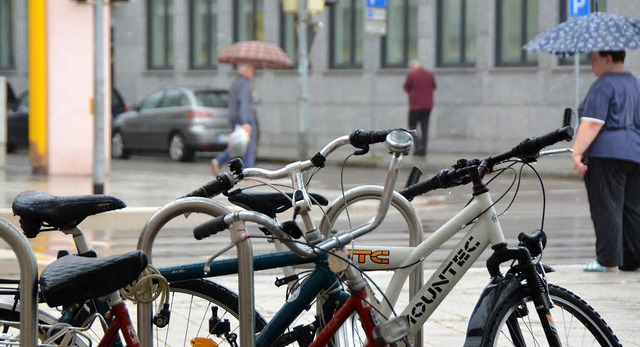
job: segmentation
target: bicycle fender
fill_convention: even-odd
[[[497,308],[497,304],[505,300],[517,290],[521,287],[521,283],[517,280],[513,274],[506,274],[504,278],[493,279],[484,289],[477,303],[469,320],[464,347],[482,346],[483,339],[488,319],[493,316],[494,310]]]

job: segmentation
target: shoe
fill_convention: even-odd
[[[221,173],[219,163],[216,159],[212,159],[210,165],[211,165],[211,169],[213,176],[217,176],[216,177]]]
[[[596,260],[593,261],[589,263],[587,263],[584,267],[584,271],[587,272],[617,272],[619,271],[618,267],[605,267],[599,264],[600,263]]]
[[[619,268],[621,271],[628,272],[640,272],[640,267],[634,269],[629,267],[622,266]]]

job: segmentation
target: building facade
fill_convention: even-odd
[[[580,100],[594,79],[586,58],[582,56],[577,75],[572,59],[561,59],[551,55],[525,52],[521,47],[537,33],[567,19],[567,0],[387,0],[387,35],[381,36],[367,33],[364,28],[367,19],[366,0],[336,0],[321,13],[311,16],[309,33],[308,118],[300,111],[301,81],[297,66],[288,70],[259,70],[253,85],[259,97],[258,114],[261,126],[260,146],[268,148],[289,147],[298,142],[301,120],[308,119],[307,141],[312,152],[320,148],[330,140],[357,128],[378,129],[407,126],[408,100],[401,87],[407,72],[406,61],[415,57],[435,73],[438,87],[431,119],[429,151],[492,152],[506,149],[522,138],[542,134],[560,126],[564,108],[576,106],[576,89]],[[277,43],[297,62],[296,16],[283,12],[280,0],[130,0],[112,8],[112,81],[131,105],[157,88],[168,85],[228,87],[235,74],[232,66],[218,63],[216,57],[221,50],[237,41],[258,40]],[[0,0],[0,73],[7,76],[18,92],[27,86],[25,1]],[[640,2],[629,0],[591,0],[592,8],[640,18]],[[638,53],[629,53],[626,66],[640,76]],[[13,14],[9,20],[5,14],[7,8]]]

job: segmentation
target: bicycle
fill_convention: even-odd
[[[232,168],[235,174],[225,173],[203,187],[191,193],[189,197],[172,202],[155,213],[144,227],[139,239],[138,248],[151,255],[154,238],[167,222],[175,217],[196,212],[217,216],[224,215],[232,211],[207,198],[216,195],[233,187],[236,181],[252,177],[275,179],[283,177],[291,177],[294,187],[293,199],[282,197],[281,193],[267,194],[249,194],[249,196],[231,195],[249,207],[273,215],[287,206],[295,206],[296,212],[303,220],[307,231],[304,235],[309,239],[318,238],[320,234],[308,212],[312,199],[306,192],[302,173],[311,168],[324,166],[324,158],[336,149],[347,144],[366,150],[369,144],[385,141],[390,133],[405,134],[394,140],[397,135],[387,142],[394,157],[389,167],[388,184],[392,184],[397,174],[398,164],[411,141],[405,141],[412,136],[404,131],[389,131],[373,132],[355,131],[349,136],[343,136],[333,141],[324,148],[311,160],[291,163],[282,169],[274,171],[252,168],[253,169]],[[209,274],[203,272],[203,263],[159,269],[171,285],[179,286],[203,299],[206,308],[209,302],[226,309],[232,316],[239,317],[238,302],[242,303],[242,292],[239,299],[231,298],[235,302],[217,301],[215,293],[227,291],[214,282],[200,280],[205,277],[237,273],[239,269],[237,258],[217,261]],[[262,337],[258,339],[258,345],[272,345],[276,343],[283,343],[281,337],[299,314],[307,309],[308,303],[293,308],[286,314],[288,323],[280,323],[274,328],[270,324],[278,320],[273,319],[268,323],[256,314],[256,329]],[[280,252],[271,254],[253,256],[255,270],[274,269],[287,265],[292,266],[311,262],[315,259],[303,259],[290,252]],[[140,304],[138,308],[140,335],[143,344],[150,343],[150,332],[145,332],[145,327],[150,327],[151,312],[148,305]],[[287,334],[287,338],[295,340],[308,338],[309,328],[304,327]],[[285,222],[289,233],[293,232],[302,235],[302,231],[293,223]],[[223,333],[222,340],[215,340],[218,344],[227,342],[234,346],[235,342]],[[394,201],[401,197],[391,187],[389,200]],[[323,280],[321,271],[315,280],[322,281],[330,277],[329,272],[325,271]],[[210,313],[206,313],[203,318],[191,319],[193,321],[207,320]],[[336,281],[325,281],[325,286],[332,287]],[[293,279],[283,279],[281,283],[287,283]],[[279,235],[286,238],[292,237],[285,233]],[[218,317],[213,314],[212,320],[218,322]],[[202,294],[205,289],[210,294]],[[227,329],[227,334],[234,329]],[[194,330],[200,329],[197,325]],[[247,336],[253,336],[250,332]]]
[[[40,337],[43,346],[90,346],[92,342],[83,335],[84,329],[56,321],[50,325],[42,320],[51,320],[51,317],[38,311],[36,285],[40,285],[40,298],[52,307],[66,305],[72,306],[82,302],[104,296],[108,298],[108,305],[111,316],[110,322],[102,321],[109,328],[98,346],[102,347],[111,346],[119,341],[118,330],[130,347],[139,347],[140,345],[126,307],[117,291],[137,278],[148,265],[143,251],[136,251],[104,258],[92,258],[69,255],[64,256],[48,265],[43,271],[38,282],[35,256],[23,234],[7,221],[0,218],[0,237],[7,241],[18,257],[21,272],[19,296],[20,302],[14,304],[10,311],[1,310],[3,318],[13,318],[9,320],[3,320],[2,324],[5,329],[11,328],[17,331],[17,337],[6,329],[0,336],[0,345],[5,346],[18,344],[22,346],[36,346]],[[9,313],[11,317],[5,317]]]
[[[538,138],[527,139],[509,151],[480,160],[458,160],[453,169],[443,170],[429,180],[409,186],[400,193],[409,199],[435,189],[447,189],[469,183],[473,185],[473,200],[418,247],[403,250],[395,249],[387,254],[386,260],[392,262],[398,259],[402,260],[398,268],[387,267],[395,272],[384,296],[386,301],[372,304],[380,310],[384,316],[389,315],[410,269],[458,232],[472,225],[463,238],[399,315],[408,317],[412,336],[424,324],[449,292],[488,246],[492,245],[493,253],[486,264],[492,279],[482,294],[470,319],[465,346],[522,345],[538,345],[547,340],[550,346],[559,346],[581,335],[583,344],[597,343],[601,345],[615,346],[620,345],[618,339],[603,319],[585,302],[576,295],[565,289],[547,282],[545,273],[552,270],[539,262],[546,240],[546,235],[542,230],[529,234],[521,233],[519,237],[520,245],[515,248],[508,248],[500,227],[498,217],[483,178],[486,173],[494,172],[494,165],[516,157],[526,164],[545,154],[555,154],[559,151],[540,153],[543,148],[561,140],[571,139],[572,130],[567,127]],[[356,245],[352,251],[365,253],[385,248],[360,245]],[[362,196],[356,192],[342,202],[335,205],[340,209]],[[569,315],[577,320],[571,324],[554,324],[552,319],[564,319]],[[512,262],[505,275],[501,273],[499,265],[508,261]],[[338,211],[329,210],[328,215],[329,221]],[[578,334],[574,335],[570,328],[576,328]],[[563,312],[559,315],[554,313],[559,310]],[[386,266],[377,264],[380,269]]]
[[[539,244],[540,236],[536,235],[533,242],[523,242],[523,247],[515,250],[507,249],[490,197],[481,177],[490,169],[477,175],[471,172],[477,171],[480,164],[483,171],[502,161],[515,157],[522,157],[524,161],[529,161],[545,147],[558,141],[570,138],[569,129],[565,129],[534,139],[528,139],[510,151],[464,167],[457,168],[452,171],[457,180],[443,173],[428,181],[432,186],[436,183],[447,184],[451,187],[471,182],[477,191],[475,199],[458,214],[418,247],[405,252],[411,256],[403,258],[404,264],[402,269],[396,269],[392,286],[388,288],[386,297],[390,304],[380,308],[383,315],[388,313],[397,297],[398,284],[404,282],[410,269],[433,250],[438,248],[442,243],[467,226],[473,221],[477,221],[458,246],[450,255],[423,288],[420,294],[400,316],[409,316],[412,308],[421,314],[410,319],[412,334],[416,332],[458,280],[490,243],[500,245],[495,254],[517,257],[522,264],[512,266],[505,278],[519,279],[519,275],[526,273],[529,281],[533,283],[543,283],[543,267],[538,264],[527,264],[526,252],[537,249],[532,245]],[[567,308],[569,313],[577,315],[581,324],[585,325],[588,331],[612,345],[618,345],[617,338],[595,311],[573,294],[559,287],[550,285],[548,291],[529,293],[524,285],[518,282],[518,286],[513,283],[510,287],[519,289],[505,294],[543,299],[548,296],[561,308]],[[445,275],[459,255],[463,255],[464,261],[459,261],[460,266],[450,278],[445,276],[446,284],[439,277]],[[415,186],[413,191],[404,191],[407,196],[416,195],[438,187],[434,185],[430,188],[423,183]],[[436,294],[438,298],[428,303],[434,306],[429,308],[419,297],[425,297],[425,293],[431,295]],[[472,316],[472,321],[478,317],[483,309],[488,310],[492,305],[483,308],[479,307]],[[493,267],[491,271],[497,283],[504,283],[501,278]],[[276,234],[279,227],[275,223],[268,229]],[[493,337],[496,329],[492,326],[486,329]],[[468,249],[470,240],[475,241],[473,249]],[[399,252],[389,255],[389,259],[395,259]],[[462,177],[475,177],[467,182]],[[261,218],[260,223],[273,223]],[[473,341],[473,334],[469,334],[468,341]],[[378,248],[364,248],[372,252]],[[492,232],[483,232],[482,228],[488,229]],[[299,290],[303,291],[304,282]],[[253,215],[255,212],[243,212]],[[276,315],[273,320],[281,318]],[[514,300],[510,295],[505,297]],[[523,235],[523,241],[528,239]],[[251,217],[243,216],[246,220]],[[380,268],[380,264],[375,265]]]
[[[72,237],[78,256],[70,255],[68,251],[59,251],[58,259],[47,266],[40,277],[40,301],[48,303],[50,307],[61,306],[61,314],[57,317],[43,309],[38,309],[37,334],[33,334],[45,345],[58,345],[91,346],[94,341],[100,341],[103,345],[116,347],[123,345],[116,329],[127,330],[122,335],[130,347],[137,338],[124,304],[117,290],[132,282],[146,267],[146,257],[139,251],[103,258],[97,258],[96,252],[92,250],[79,224],[89,216],[122,208],[126,206],[121,200],[111,196],[101,195],[71,196],[56,196],[36,191],[27,191],[19,194],[13,201],[12,209],[20,218],[21,233],[7,221],[5,227],[12,233],[22,234],[21,238],[34,238],[42,232],[58,230]],[[0,344],[10,341],[24,330],[18,323],[24,304],[32,304],[21,299],[26,286],[22,284],[33,282],[22,278],[18,281],[2,279],[2,283],[15,286],[2,289],[0,303]],[[104,331],[97,332],[91,330],[96,320]],[[155,317],[160,321],[168,319],[162,313]],[[157,281],[158,276],[151,275],[145,279]],[[157,299],[161,290],[152,295],[152,299]],[[133,293],[126,298],[136,298]],[[168,295],[165,288],[164,297]],[[144,283],[142,278],[138,283]]]

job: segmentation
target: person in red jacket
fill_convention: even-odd
[[[436,82],[432,72],[422,67],[421,63],[416,59],[411,59],[408,63],[410,70],[404,83],[404,91],[408,93],[409,99],[409,114],[408,119],[409,129],[418,129],[418,134],[414,138],[414,155],[425,157],[427,150],[428,126],[430,114],[433,107],[434,101],[433,95],[436,88]],[[421,127],[416,128],[419,122]]]

